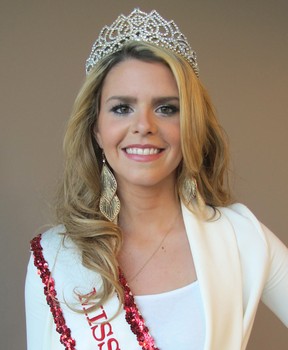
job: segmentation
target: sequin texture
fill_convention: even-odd
[[[130,327],[132,331],[136,336],[137,340],[139,344],[142,348],[142,350],[160,350],[155,344],[154,338],[150,335],[148,327],[145,324],[143,317],[139,311],[135,302],[134,297],[123,273],[120,269],[119,271],[119,280],[123,288],[124,292],[124,309],[126,313],[126,320]]]
[[[41,245],[41,235],[37,235],[31,242],[31,249],[33,253],[34,257],[34,264],[37,268],[41,279],[44,285],[44,295],[45,293],[47,303],[49,306],[55,322],[57,332],[60,333],[60,342],[65,346],[65,350],[76,350],[76,344],[75,340],[71,336],[71,330],[67,327],[65,319],[59,302],[57,298],[57,294],[55,288],[55,282],[51,275],[48,264],[44,258],[42,251],[43,249]]]

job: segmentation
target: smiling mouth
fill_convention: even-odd
[[[154,155],[159,153],[164,150],[163,149],[155,148],[136,148],[132,147],[134,148],[126,148],[125,151],[127,154],[144,155]]]

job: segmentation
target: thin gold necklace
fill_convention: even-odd
[[[176,221],[177,220],[180,213],[181,212],[178,212],[171,225],[169,229],[165,234],[156,248],[150,256],[136,273],[130,278],[129,279],[129,283],[131,283],[143,270],[153,258],[159,250],[162,245],[169,234],[172,230]]]

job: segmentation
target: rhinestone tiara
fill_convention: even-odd
[[[196,57],[196,52],[193,51],[184,34],[183,35],[173,20],[167,21],[159,15],[156,9],[147,14],[136,8],[127,17],[122,14],[113,22],[111,26],[105,26],[101,31],[98,38],[93,45],[90,55],[86,62],[86,75],[101,59],[110,54],[119,51],[126,43],[134,41],[140,41],[147,42],[156,46],[163,47],[179,54],[187,60],[191,65],[196,75],[199,76],[199,70]]]

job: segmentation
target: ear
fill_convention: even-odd
[[[93,134],[95,138],[96,141],[101,149],[103,148],[102,144],[102,140],[101,135],[99,131],[96,122],[93,128]]]

